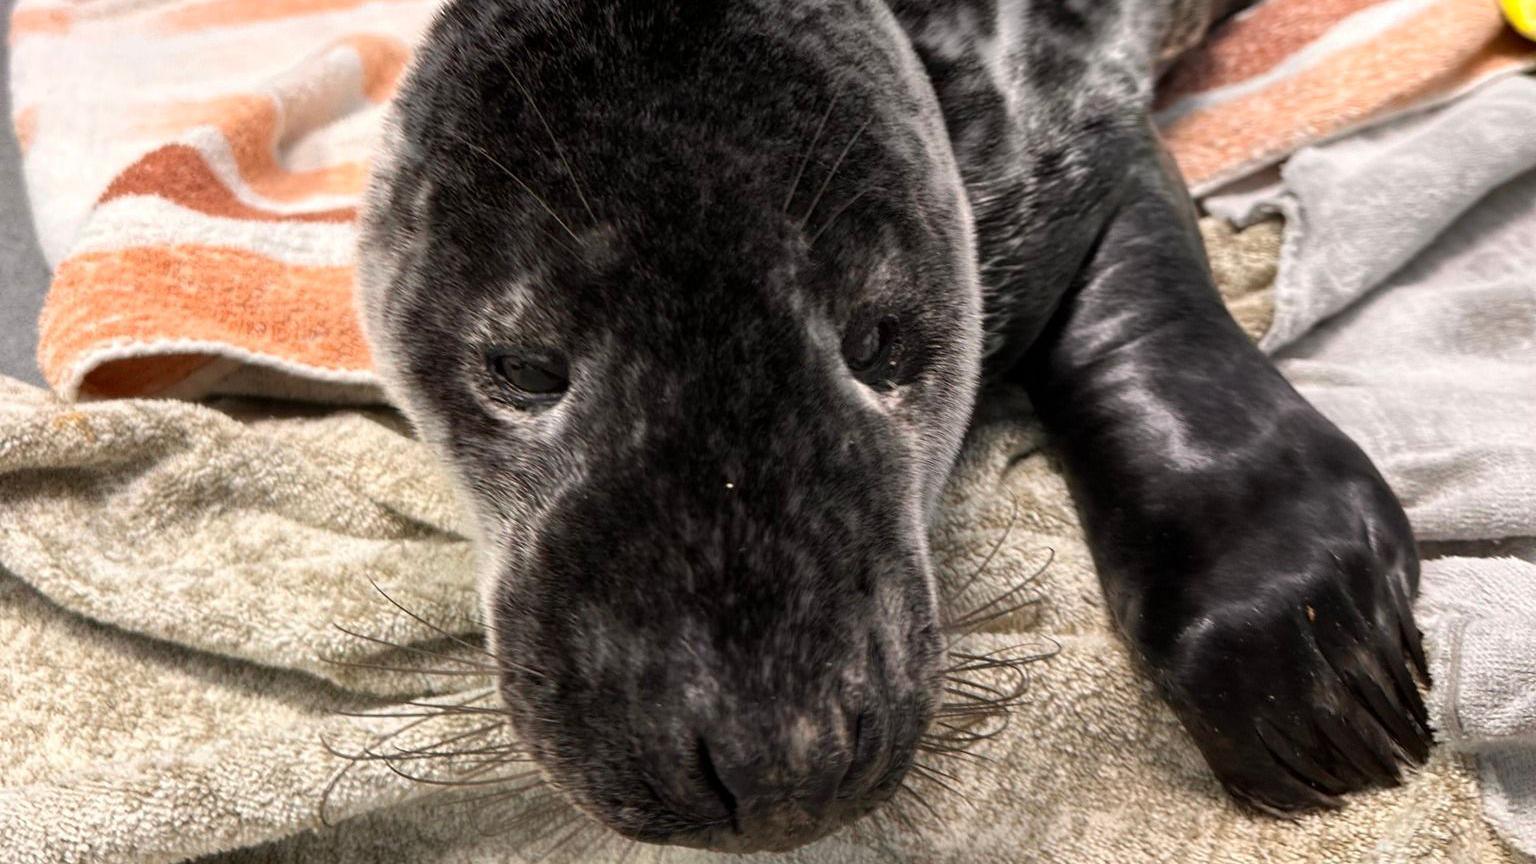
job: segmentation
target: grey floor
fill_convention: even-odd
[[[0,374],[38,384],[42,384],[35,360],[36,320],[48,282],[49,274],[36,241],[20,167],[20,157],[11,120],[12,107],[10,101],[8,39],[10,13],[14,0],[0,0],[0,92],[0,203]]]

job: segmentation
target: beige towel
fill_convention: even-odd
[[[67,405],[40,391],[10,381],[0,386],[0,563],[19,578],[0,577],[0,642],[8,651],[0,686],[0,848],[2,862],[169,862],[206,854],[209,861],[478,862],[518,861],[527,832],[484,837],[484,824],[374,762],[341,778],[328,798],[331,828],[319,822],[322,793],[346,763],[326,749],[353,752],[407,721],[366,720],[335,713],[384,710],[412,698],[469,698],[482,680],[368,671],[321,660],[411,667],[415,656],[352,637],[334,627],[445,651],[454,646],[394,608],[367,583],[455,631],[474,614],[470,555],[444,482],[424,450],[386,412],[283,410],[278,403],[130,401]],[[939,564],[958,579],[978,568],[1001,537],[1000,549],[972,590],[976,598],[1004,591],[1055,555],[1034,585],[1042,603],[972,639],[971,650],[1056,641],[1060,653],[1031,667],[1031,688],[1006,733],[979,750],[993,762],[945,765],[968,800],[919,783],[939,816],[908,805],[912,827],[890,820],[834,835],[788,860],[872,861],[1514,861],[1480,817],[1475,776],[1457,757],[1441,752],[1403,788],[1354,797],[1346,809],[1289,822],[1243,812],[1224,796],[1175,720],[1133,668],[1109,624],[1067,493],[1033,426],[997,411],[1017,394],[994,394],[953,478],[933,536]],[[1235,234],[1210,222],[1204,228],[1229,300],[1253,334],[1268,324],[1267,286],[1280,233],[1272,223]],[[431,720],[384,746],[420,746],[477,724]],[[642,846],[628,860],[691,861],[707,854]],[[595,843],[572,860],[617,861],[620,845]]]

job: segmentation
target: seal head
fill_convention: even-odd
[[[451,467],[479,530],[483,595],[506,706],[536,761],[575,805],[627,837],[737,851],[792,848],[829,832],[893,795],[939,700],[942,648],[925,526],[960,445],[976,392],[982,333],[970,214],[931,88],[899,27],[880,2],[476,2],[451,3],[432,29],[398,98],[363,220],[359,288],[365,327],[391,396]]]

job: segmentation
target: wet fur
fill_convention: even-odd
[[[1224,10],[1199,2],[975,0],[864,2],[480,0],[451,4],[435,25],[399,97],[364,217],[359,286],[365,325],[391,395],[451,466],[479,530],[484,594],[506,701],[521,734],[554,783],[579,807],[628,836],[740,850],[797,846],[889,798],[941,699],[940,618],[924,529],[957,452],[982,375],[1023,382],[1062,451],[1114,613],[1222,780],[1243,799],[1281,811],[1329,801],[1333,794],[1391,778],[1401,754],[1423,757],[1422,709],[1405,663],[1418,644],[1407,611],[1418,568],[1403,513],[1363,453],[1295,394],[1235,327],[1215,295],[1185,194],[1147,122],[1151,83],[1160,62]],[[511,345],[559,349],[572,357],[571,391],[556,407],[526,413],[502,397],[485,353]],[[839,355],[843,329],[873,308],[898,316],[905,350],[895,390],[875,392],[851,378]]]

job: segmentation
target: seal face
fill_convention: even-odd
[[[824,834],[893,793],[936,703],[941,651],[925,525],[966,429],[980,367],[981,321],[968,207],[933,95],[894,20],[881,4],[464,2],[445,9],[402,88],[365,217],[360,283],[366,327],[392,395],[453,468],[481,532],[484,596],[504,674],[501,688],[520,734],[555,784],[588,813],[630,837],[740,850],[789,848]]]

